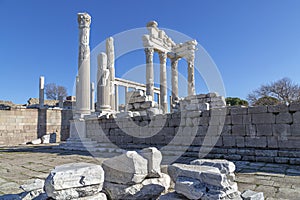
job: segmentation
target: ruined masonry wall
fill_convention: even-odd
[[[162,115],[158,115],[151,119],[151,123],[149,117],[132,117],[134,123],[130,123],[128,119],[124,118],[120,119],[91,119],[87,120],[87,136],[99,142],[108,142],[107,137],[112,142],[125,149],[144,146],[153,146],[160,147],[168,144],[175,136],[179,137],[178,146],[193,144],[183,156],[193,156],[197,157],[200,146],[210,146],[209,141],[217,141],[214,148],[206,157],[209,158],[223,158],[231,160],[240,160],[297,164],[300,164],[300,104],[292,104],[289,106],[284,105],[274,106],[264,106],[244,108],[238,107],[231,107],[227,108],[222,112],[218,109],[207,111],[201,113],[196,111]],[[217,116],[225,114],[225,123],[224,127],[220,126],[221,122]],[[206,143],[202,143],[207,133],[209,123],[212,134],[207,138]],[[150,130],[156,130],[159,132],[152,137],[144,137],[150,135]],[[126,131],[134,134],[138,134],[144,138],[135,137],[125,134]],[[195,138],[190,142],[191,134],[197,130]],[[217,130],[222,128],[222,132],[220,137],[216,136]],[[213,114],[215,119],[209,122]],[[100,131],[99,126],[101,126],[103,131]]]
[[[16,145],[31,141],[48,133],[52,133],[56,132],[57,136],[56,141],[66,140],[69,136],[69,121],[73,116],[71,110],[61,110],[39,109],[13,109],[11,110],[0,110],[0,145]]]

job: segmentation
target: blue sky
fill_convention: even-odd
[[[215,0],[167,1],[158,0],[148,1],[135,0],[127,1],[116,0],[104,1],[71,1],[53,0],[49,1],[31,0],[18,1],[14,0],[0,0],[0,15],[1,19],[0,38],[0,57],[1,61],[0,80],[0,100],[11,100],[17,103],[24,103],[31,97],[38,97],[38,81],[40,75],[44,75],[46,83],[53,82],[67,87],[69,94],[71,94],[77,70],[78,38],[77,18],[76,13],[87,11],[92,17],[90,45],[92,49],[108,37],[130,29],[144,27],[148,21],[155,20],[163,27],[178,31],[196,39],[212,58],[219,70],[223,79],[227,96],[246,98],[247,94],[261,85],[287,76],[297,83],[300,83],[300,1],[294,0],[246,0],[242,1],[236,0],[219,1]],[[117,76],[121,76],[132,67],[144,64],[145,60],[142,50],[121,57],[116,63]],[[196,77],[197,93],[207,92],[200,77]],[[183,69],[182,74],[186,75]]]

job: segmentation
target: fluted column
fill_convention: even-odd
[[[171,76],[172,92],[172,104],[176,101],[178,100],[178,60],[180,59],[176,58],[172,58],[174,59],[171,59],[171,70],[172,78]]]
[[[78,75],[79,79],[78,86],[78,93],[76,97],[76,111],[78,114],[85,115],[90,114],[90,53],[89,40],[90,28],[91,18],[89,14],[85,13],[78,13],[79,35],[79,47],[78,70]]]
[[[159,53],[160,63],[160,96],[161,96],[160,100],[160,104],[162,109],[164,113],[167,113],[168,108],[167,105],[167,78],[166,65],[167,53],[163,52],[161,52]]]
[[[114,58],[115,60],[114,49],[114,41],[112,37],[108,37],[106,41],[106,45],[107,63],[107,68],[109,69],[110,73],[110,105],[112,110],[115,110],[115,90],[114,85],[115,75]]]
[[[153,101],[154,98],[154,77],[153,60],[153,55],[154,51],[153,48],[145,48],[146,60],[146,95],[151,96]]]
[[[107,68],[107,55],[103,52],[99,54],[97,58],[98,63],[97,80],[97,103],[96,110],[99,112],[107,110],[110,110],[111,107],[110,106],[109,83],[110,85],[109,80],[110,80],[109,75],[109,71]]]
[[[188,96],[196,94],[195,93],[195,85],[194,81],[195,83],[194,76],[194,57],[191,57],[187,59],[188,63]]]
[[[118,92],[118,85],[115,85],[115,111],[119,111],[119,105]]]

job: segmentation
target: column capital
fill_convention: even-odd
[[[79,26],[80,29],[85,28],[89,28],[91,23],[91,16],[87,13],[78,13],[77,15],[77,19]]]
[[[161,64],[165,64],[166,62],[167,57],[167,53],[165,52],[159,52],[159,56],[160,62]]]
[[[149,47],[147,47],[144,49],[147,56],[149,55],[153,55],[154,53],[154,49]]]

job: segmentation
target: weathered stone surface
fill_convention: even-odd
[[[255,192],[251,190],[245,190],[241,195],[241,196],[243,199],[244,200],[264,200],[264,196],[262,192]]]
[[[57,200],[65,200],[76,199],[76,198],[92,196],[100,192],[101,190],[99,186],[100,185],[91,185],[89,186],[85,186],[81,187],[71,188],[60,190],[48,191],[50,190],[46,189],[47,196],[53,198]]]
[[[51,171],[45,182],[44,188],[48,196],[57,199],[66,199],[75,198],[93,195],[102,190],[104,179],[104,172],[101,166],[93,164],[87,163],[70,163],[72,164],[67,164],[55,167],[55,169]]]
[[[171,192],[160,196],[159,199],[160,200],[187,200],[189,199],[184,196],[175,192]]]
[[[220,173],[219,169],[214,167],[208,166],[191,165],[181,164],[176,163],[171,165],[168,168],[168,172],[173,181],[176,182],[177,178],[177,177],[181,176],[191,178],[198,180],[203,183],[215,186],[224,188],[230,186],[230,184],[227,179],[225,175]]]
[[[175,184],[175,190],[176,192],[185,196],[189,199],[200,199],[206,192],[206,188],[205,184],[203,184],[198,180],[190,178],[184,177],[178,177]]]
[[[98,193],[92,196],[77,198],[73,200],[107,200],[107,198],[106,194],[105,194],[101,192]]]
[[[127,151],[127,152],[119,156],[114,157],[106,160],[103,162],[102,166],[105,172],[105,181],[116,183],[125,184],[130,184],[139,183],[143,181],[148,174],[148,166],[147,168],[148,163],[147,160],[137,153],[138,152],[132,151]]]
[[[26,184],[21,185],[20,188],[26,192],[28,192],[36,190],[43,189],[45,181],[40,179],[35,179],[31,181],[30,181]]]
[[[226,160],[218,159],[197,159],[193,161],[189,164],[194,165],[209,166],[218,168],[219,169],[221,173],[227,174],[232,173],[234,172],[236,168],[234,163]]]
[[[161,170],[160,166],[162,159],[162,155],[160,151],[156,148],[154,147],[151,147],[143,149],[137,153],[141,154],[140,155],[148,161],[148,176],[146,177],[159,178],[161,174]]]
[[[131,200],[140,199],[157,199],[160,195],[163,192],[168,190],[170,186],[170,177],[166,174],[162,174],[162,178],[156,178],[146,179],[141,183],[130,185],[118,184],[109,182],[105,182],[104,185],[105,190],[109,193],[111,199],[117,200],[118,199],[133,199]]]

